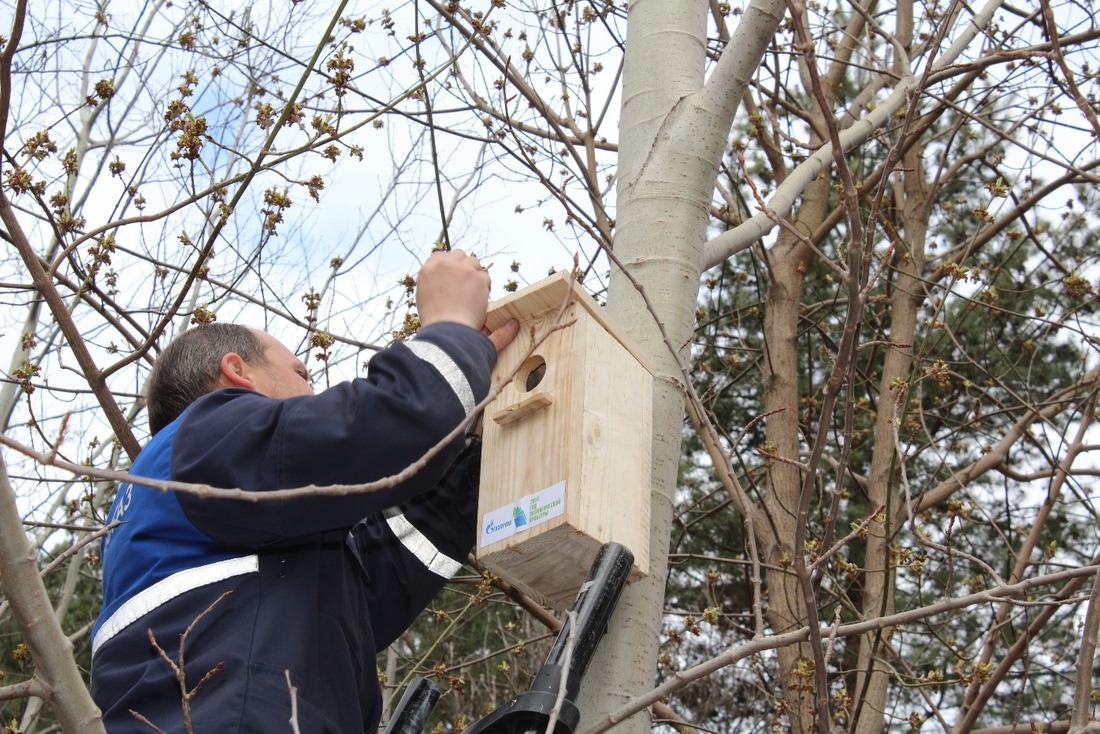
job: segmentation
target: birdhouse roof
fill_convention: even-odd
[[[610,321],[605,311],[583,288],[575,279],[570,271],[562,271],[490,303],[486,321],[487,329],[494,330],[504,325],[509,319],[514,318],[522,322],[551,311],[565,308],[569,302],[575,302],[621,344],[650,374],[655,374],[652,365],[630,341],[621,329]]]

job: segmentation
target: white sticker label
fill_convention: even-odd
[[[486,513],[482,520],[482,538],[480,546],[482,548],[548,521],[563,514],[565,507],[565,494],[566,482],[562,481],[534,494],[526,496],[513,503]]]

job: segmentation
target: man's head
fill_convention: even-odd
[[[177,418],[191,403],[206,394],[225,387],[240,387],[254,390],[270,397],[280,398],[313,394],[304,364],[283,345],[268,334],[235,324],[213,323],[191,328],[172,341],[156,361],[146,388],[150,427],[154,434]]]

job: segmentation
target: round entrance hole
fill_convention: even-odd
[[[520,385],[523,392],[529,392],[535,389],[541,382],[545,376],[546,368],[546,363],[543,357],[535,355],[531,357],[526,361],[521,366],[516,376],[517,383]]]

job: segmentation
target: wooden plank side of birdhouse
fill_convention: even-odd
[[[633,552],[635,560],[635,576],[648,574],[649,561],[652,424],[652,377],[612,335],[593,322],[587,322],[578,338],[581,343],[584,395],[581,411],[583,428],[581,460],[569,473],[578,478],[578,494],[573,504],[576,518],[571,524],[586,536],[621,543]]]

